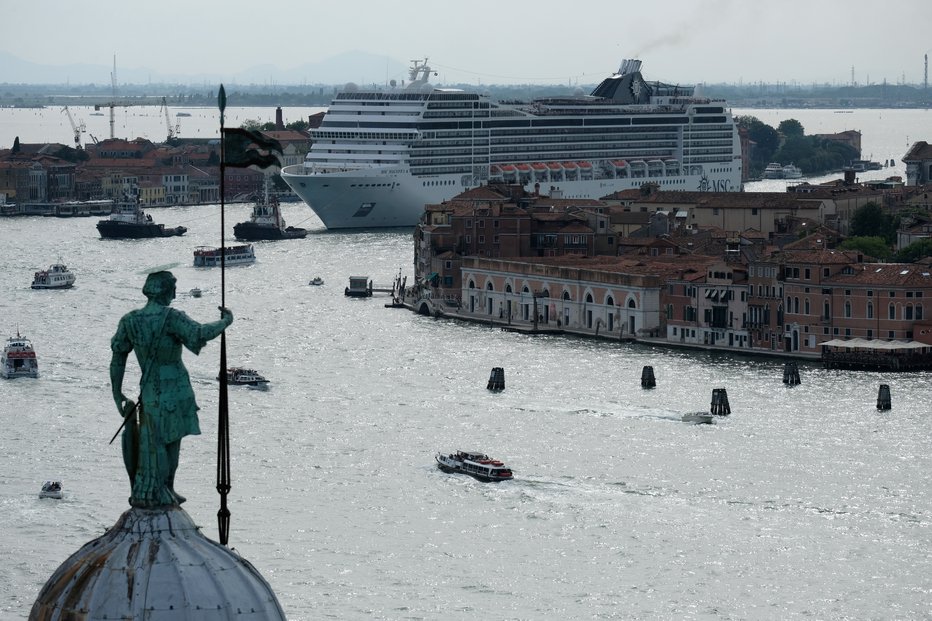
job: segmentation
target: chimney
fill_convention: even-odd
[[[280,131],[285,129],[284,125],[283,120],[282,108],[280,106],[276,108],[276,119],[275,123],[276,129]]]

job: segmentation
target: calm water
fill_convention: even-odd
[[[698,354],[574,338],[521,336],[383,307],[386,298],[350,299],[342,295],[350,274],[364,274],[387,286],[400,268],[410,276],[411,244],[409,231],[332,234],[311,218],[308,239],[257,244],[257,264],[228,270],[227,301],[237,317],[229,332],[229,363],[257,368],[274,382],[267,394],[230,387],[233,471],[231,544],[267,577],[291,619],[669,619],[911,619],[932,617],[930,375],[856,374],[803,365],[801,387],[784,387],[781,361]],[[0,333],[21,332],[35,341],[42,378],[0,382],[4,414],[0,456],[0,619],[24,618],[45,579],[71,553],[112,525],[128,504],[119,447],[106,444],[119,423],[108,385],[109,339],[121,314],[142,304],[143,269],[178,262],[179,297],[173,304],[201,321],[217,318],[219,271],[190,267],[193,247],[218,242],[219,207],[154,209],[156,221],[190,227],[185,237],[135,241],[98,240],[93,219],[30,218],[0,220],[7,260],[0,276]],[[185,353],[200,403],[203,435],[185,439],[177,488],[190,499],[184,507],[211,538],[217,539],[215,476],[218,346],[214,341],[198,357]],[[432,455],[461,448],[485,450],[515,468],[516,480],[494,486],[436,470]],[[32,291],[31,272],[60,258],[77,273],[76,288],[65,291]],[[681,413],[708,407],[714,387],[727,387],[733,414],[712,426],[684,425]],[[67,494],[63,502],[37,499],[42,480],[61,476]],[[484,389],[493,366],[505,367],[507,390],[496,395]],[[891,384],[893,410],[879,414],[875,407],[879,383]],[[659,387],[642,391],[639,373],[648,363],[654,367]],[[285,216],[294,225],[308,217],[305,208],[287,204]],[[246,205],[228,208],[228,228],[248,215]],[[196,285],[205,292],[200,299],[184,294]],[[306,284],[316,274],[326,281],[321,288]]]
[[[348,299],[342,295],[350,275],[363,274],[386,286],[400,270],[411,279],[411,231],[329,233],[304,206],[285,205],[287,223],[312,229],[308,239],[257,244],[257,264],[227,270],[227,303],[237,316],[228,338],[229,364],[256,368],[274,382],[269,393],[230,388],[233,471],[231,545],[254,564],[272,585],[290,619],[932,619],[932,448],[930,440],[930,373],[898,375],[829,371],[803,364],[801,387],[782,385],[782,361],[701,354],[576,338],[523,336],[383,307],[386,298]],[[40,358],[40,380],[0,381],[3,426],[0,445],[0,620],[24,618],[43,583],[67,556],[111,526],[127,507],[128,489],[117,444],[106,445],[119,423],[108,386],[109,340],[121,315],[143,303],[144,269],[178,262],[178,307],[202,322],[218,317],[220,272],[190,267],[194,246],[219,243],[219,206],[152,210],[155,221],[190,228],[185,237],[134,241],[99,240],[92,219],[0,219],[5,264],[0,273],[0,337],[20,331],[33,340]],[[184,439],[177,488],[189,499],[184,508],[216,540],[218,496],[214,489],[219,343],[213,342],[198,357],[185,353],[200,404],[203,435]],[[494,486],[436,470],[432,455],[457,449],[482,449],[515,469],[516,480]],[[32,272],[62,258],[78,275],[74,290],[32,291]],[[716,387],[726,387],[733,414],[711,426],[686,425],[678,419],[685,412],[707,408]],[[67,496],[61,502],[37,499],[42,480],[61,476]],[[506,391],[495,395],[484,388],[494,366],[505,367]],[[894,409],[880,414],[875,407],[879,384],[890,383]],[[644,365],[654,366],[658,388],[642,391],[638,380]],[[247,205],[227,209],[227,230],[249,215]],[[131,391],[139,377],[133,362],[124,385]],[[201,299],[184,294],[194,286],[204,290]],[[323,287],[307,286],[313,276],[325,278]]]

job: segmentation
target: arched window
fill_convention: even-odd
[[[608,296],[606,299],[606,305],[609,306],[614,306],[614,301],[612,296]]]
[[[586,303],[591,303],[593,302],[593,298],[591,294],[592,293],[587,293],[586,298]]]
[[[474,289],[475,287],[475,282],[472,280],[470,280],[468,284],[468,288],[470,289]]]
[[[800,313],[799,312],[800,305],[799,304],[799,299],[798,297],[794,297],[793,299],[794,303],[793,309],[794,308],[793,312],[796,314]]]
[[[810,301],[807,297],[804,300],[804,313],[807,315],[811,314],[810,313]]]
[[[528,293],[530,292],[528,286],[525,285],[522,291],[524,292],[522,293]]]
[[[542,297],[550,298],[550,293],[548,288],[547,290],[546,287],[542,292]]]
[[[505,288],[505,292],[510,294],[511,292],[512,294],[512,288],[511,284],[507,284]]]
[[[563,300],[568,301],[571,299],[570,295],[568,291],[564,291],[562,297]]]
[[[892,320],[896,318],[895,306],[894,302],[889,304],[888,313],[888,318]]]
[[[844,314],[845,318],[849,318],[852,316],[852,312],[851,305],[850,301],[845,301],[844,308]]]
[[[486,290],[491,291],[495,290],[494,289],[493,284],[491,281],[488,281],[486,286]]]
[[[907,304],[904,309],[905,313],[904,319],[908,320],[912,320],[913,318],[913,307],[911,304]]]
[[[874,315],[873,310],[873,306],[872,302],[868,302],[867,304],[866,311],[866,316],[868,319],[872,319]]]
[[[636,308],[636,304],[635,300],[632,298],[630,299],[629,299],[627,303],[627,307],[630,308],[634,309]]]

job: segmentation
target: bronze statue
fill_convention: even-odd
[[[146,305],[123,316],[111,341],[112,356],[110,370],[113,397],[125,425],[122,440],[123,459],[131,482],[132,492],[129,501],[132,506],[146,508],[180,504],[186,500],[173,490],[174,478],[179,461],[180,441],[184,436],[200,434],[195,398],[188,373],[182,362],[182,344],[196,355],[208,341],[220,335],[233,321],[232,312],[222,307],[220,321],[202,324],[190,319],[185,313],[169,307],[176,294],[175,277],[169,271],[158,271],[148,276],[142,291],[149,300]],[[141,371],[139,403],[134,403],[121,392],[128,353],[134,349]]]

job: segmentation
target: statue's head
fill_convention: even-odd
[[[167,305],[175,298],[176,288],[176,280],[172,273],[167,271],[159,271],[148,275],[143,290],[144,295],[149,299]]]

